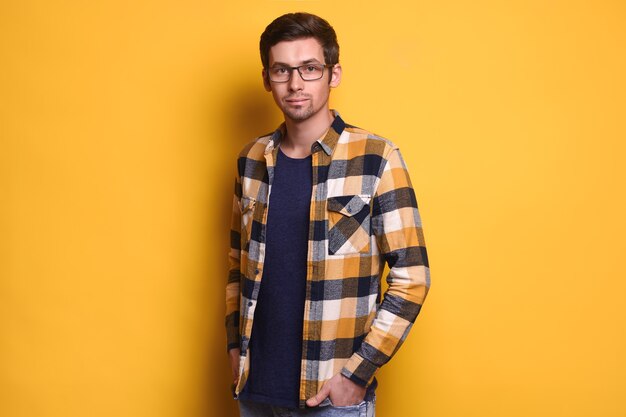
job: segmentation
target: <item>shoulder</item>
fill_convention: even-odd
[[[247,143],[240,151],[237,158],[237,169],[240,178],[247,177],[257,177],[262,178],[263,174],[263,168],[265,165],[265,153],[267,146],[272,138],[273,132],[271,133],[262,135]]]
[[[240,151],[238,155],[239,158],[243,158],[258,159],[263,158],[264,153],[266,148],[268,144],[271,139],[273,132],[271,132],[257,137],[247,143]]]
[[[346,124],[344,131],[340,137],[338,142],[338,146],[346,146],[352,150],[359,149],[364,155],[371,155],[373,154],[385,158],[394,150],[398,148],[394,142],[387,138],[362,128],[352,125]]]

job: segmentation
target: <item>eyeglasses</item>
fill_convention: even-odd
[[[297,70],[303,81],[314,81],[322,78],[325,70],[323,69],[333,67],[333,65],[315,64],[305,64],[300,66],[294,67],[281,66],[273,67],[268,69],[269,79],[273,82],[280,83],[289,82],[294,69]]]

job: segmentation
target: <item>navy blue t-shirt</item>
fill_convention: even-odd
[[[286,407],[298,408],[301,370],[303,315],[304,311],[310,204],[312,189],[312,157],[297,159],[286,156],[279,148],[270,197],[265,239],[266,253],[262,278],[249,346],[250,370],[246,385],[240,394],[241,399],[266,403]]]

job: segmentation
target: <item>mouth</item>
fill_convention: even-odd
[[[292,99],[288,99],[284,100],[288,103],[293,104],[301,104],[308,100],[308,98],[296,98]]]

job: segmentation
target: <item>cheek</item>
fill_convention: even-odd
[[[318,100],[325,100],[329,95],[329,90],[328,86],[325,85],[321,85],[317,87],[313,93],[313,96]]]
[[[272,85],[272,91],[271,89],[272,95],[273,97],[276,102],[279,102],[282,96],[283,97],[284,96],[284,92],[283,92],[281,87],[280,86]]]

